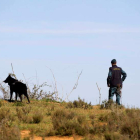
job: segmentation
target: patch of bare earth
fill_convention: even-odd
[[[51,136],[43,138],[38,136],[34,136],[36,135],[32,136],[30,135],[30,131],[28,130],[25,130],[21,131],[21,138],[23,139],[27,137],[30,137],[30,140],[43,140],[41,139],[46,140],[76,140],[74,139],[79,140],[83,139],[82,138],[81,136],[76,136],[70,137],[66,136],[60,137],[62,136]]]

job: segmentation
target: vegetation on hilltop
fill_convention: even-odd
[[[4,100],[0,100],[0,140],[9,140],[9,139],[13,140],[28,139],[34,135],[44,138],[48,136],[69,136],[78,135],[82,136],[84,140],[131,140],[140,139],[140,109],[136,108],[128,108],[120,107],[113,103],[109,103],[110,107],[103,107],[103,105],[91,106],[91,104],[85,102],[79,98],[77,101],[69,102],[68,103],[64,102],[59,103],[54,101],[44,100],[31,100],[31,104],[27,104],[24,100],[23,103],[19,102],[14,102],[10,103]],[[30,135],[27,139],[26,137],[22,138],[20,134],[21,130],[30,130]]]
[[[119,106],[115,103],[111,101],[103,101],[101,105],[92,106],[91,103],[88,103],[83,100],[79,98],[73,102],[69,102],[63,101],[63,99],[58,97],[58,93],[56,81],[55,82],[54,92],[50,93],[44,91],[41,89],[45,86],[48,86],[46,82],[41,85],[34,85],[31,91],[28,86],[28,91],[31,102],[30,104],[27,104],[25,99],[23,102],[9,102],[5,100],[0,100],[0,140],[28,140],[34,136],[34,135],[42,137],[42,139],[49,136],[73,136],[77,135],[82,137],[85,140],[136,140],[140,139],[140,109],[136,108],[124,108],[123,106]],[[9,89],[1,84],[0,85],[0,90],[3,92],[4,98],[7,98],[9,93]],[[77,87],[79,78],[82,73],[82,71],[78,77],[77,81],[74,86],[70,94],[67,94],[67,101],[69,96]],[[21,130],[27,130],[30,132],[29,136],[21,136]],[[53,76],[55,81],[54,74]]]

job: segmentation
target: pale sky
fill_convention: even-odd
[[[140,69],[139,63],[140,57],[140,7],[140,0],[61,0],[26,0],[22,1],[16,0],[7,0],[5,1],[0,1],[0,60],[1,64],[0,67],[0,80],[2,81],[12,72],[11,65],[12,62],[17,79],[21,79],[25,82],[23,75],[23,72],[30,85],[38,83],[41,84],[44,82],[50,84],[54,83],[53,77],[50,71],[47,67],[51,68],[55,76],[57,83],[59,94],[59,96],[65,99],[66,93],[69,94],[73,87],[77,79],[78,74],[83,70],[83,72],[79,80],[77,89],[73,91],[69,97],[69,100],[76,100],[79,96],[86,101],[96,104],[99,102],[99,97],[98,90],[96,86],[96,81],[101,88],[102,100],[108,99],[108,88],[106,82],[109,68],[111,65],[110,63],[113,58],[117,59],[118,65],[126,72],[128,76],[126,79],[122,92],[123,96],[122,101],[124,105],[140,107],[140,101],[139,103],[140,93],[139,89],[140,85],[139,81],[140,77],[139,73]],[[48,88],[45,90],[53,90]]]

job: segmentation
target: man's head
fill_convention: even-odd
[[[116,65],[117,62],[116,59],[113,59],[111,62],[112,65]]]

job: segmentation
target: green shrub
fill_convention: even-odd
[[[113,124],[118,124],[120,121],[120,123],[125,120],[126,116],[123,112],[118,112],[120,113],[116,112],[112,112],[114,111],[110,112],[106,114],[101,114],[98,119],[100,119],[98,120],[102,122],[106,122],[110,123],[108,122],[112,121],[115,123]]]
[[[83,101],[82,98],[81,100],[79,96],[78,100],[74,100],[73,102],[68,102],[66,108],[79,108],[88,109],[92,109],[93,108],[90,101],[90,103],[85,102],[83,98]]]
[[[23,108],[18,108],[17,106],[16,110],[17,114],[19,120],[23,122],[27,122],[28,118],[27,120],[27,117],[29,113],[24,106],[24,108],[22,107]]]
[[[74,106],[73,102],[68,102],[66,106],[66,108],[74,108]]]
[[[11,126],[13,127],[9,126],[9,120],[5,119],[4,118],[0,125],[0,140],[20,140],[20,131],[18,127],[16,126]]]
[[[117,103],[112,100],[107,101],[109,100],[103,100],[105,101],[102,101],[102,103],[100,107],[100,109],[115,109],[116,108],[123,109],[125,107],[122,105],[115,104]]]
[[[47,111],[46,115],[49,116],[52,114],[51,108],[48,108]]]
[[[30,137],[26,137],[22,140],[30,140]]]
[[[108,125],[107,126],[108,131],[113,132],[119,131],[118,130],[121,126],[121,125],[125,120],[126,122],[126,117],[123,112],[118,112],[120,113],[116,112],[111,112],[107,114],[101,114],[98,119],[100,122],[104,122]]]
[[[58,102],[56,100],[49,98],[48,99],[47,97],[46,102]]]
[[[121,135],[117,133],[105,133],[104,138],[105,136],[105,140],[130,140],[128,138]]]
[[[30,106],[27,106],[23,107],[19,107],[21,108],[17,107],[16,110],[18,118],[21,122],[28,123],[32,123],[33,121],[33,117],[31,113],[31,109],[32,110]]]
[[[76,117],[78,118],[77,119],[79,123],[79,124],[83,124],[86,120],[86,116],[80,115]]]
[[[54,129],[50,129],[50,130],[46,132],[46,136],[54,136],[55,134],[55,130]]]
[[[98,119],[98,120],[102,122],[106,122],[108,119],[108,115],[106,114],[101,114]]]
[[[0,99],[0,107],[2,107],[2,101]]]
[[[95,119],[95,115],[94,114],[90,114],[89,117],[91,119]]]
[[[14,115],[11,111],[10,108],[6,107],[4,107],[4,106],[0,108],[0,122],[4,119],[8,119],[10,121],[14,121],[15,119]]]
[[[110,109],[117,104],[114,102],[112,101],[114,100],[108,100],[110,101],[105,100],[103,101],[102,102],[102,103],[100,107],[100,109]]]
[[[20,102],[16,102],[12,105],[15,106],[24,106],[24,103]]]
[[[108,131],[107,125],[101,125],[97,124],[95,125],[92,127],[91,127],[89,132],[94,135],[97,135],[95,134],[100,135]]]
[[[43,120],[43,116],[41,112],[40,111],[40,110],[35,109],[37,108],[33,109],[32,107],[32,110],[30,106],[27,106],[23,107],[19,107],[21,108],[17,107],[16,110],[18,118],[21,122],[28,123],[39,123]]]
[[[130,119],[132,120],[129,119],[124,121],[124,122],[121,127],[121,134],[126,135],[128,135],[130,138],[135,139],[140,139],[140,120],[135,118]]]
[[[130,135],[130,137],[133,133],[133,127],[127,124],[124,124],[121,128],[121,133],[123,134]]]
[[[99,138],[93,136],[93,135],[89,135],[84,138],[81,140],[102,140]]]
[[[37,123],[36,124],[41,122],[43,119],[43,115],[40,113],[36,114],[34,114],[33,117],[33,123]]]
[[[88,132],[88,128],[87,124],[84,124],[85,120],[85,117],[82,117],[77,115],[73,112],[69,110],[57,110],[53,113],[52,117],[52,121],[53,125],[56,135],[61,135],[63,136],[75,134],[80,135],[84,135]]]
[[[136,108],[137,109],[133,108],[129,109],[131,108],[127,108],[125,111],[127,116],[129,116],[131,118],[138,118],[140,115],[140,109]]]

